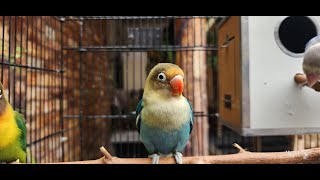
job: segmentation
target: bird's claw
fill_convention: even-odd
[[[11,164],[20,164],[20,160],[18,158],[17,160],[10,163]]]
[[[159,164],[159,162],[160,156],[157,154],[153,154],[148,156],[150,157],[148,158],[152,158],[152,164]]]
[[[182,164],[182,157],[183,157],[181,153],[180,152],[176,152],[174,155],[175,161],[176,159],[177,164]]]

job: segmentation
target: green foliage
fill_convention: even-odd
[[[20,47],[16,47],[16,56],[15,54],[16,59],[21,58],[21,57],[23,53],[27,53],[28,52],[27,49],[22,48]],[[14,58],[14,56],[11,57]]]
[[[23,53],[27,53],[28,51],[28,50],[21,47],[16,47],[15,51],[15,54],[10,54],[10,56],[7,56],[5,52],[4,54],[4,58],[9,59],[11,64],[12,63],[14,62],[14,58],[17,59],[21,58],[21,57]],[[1,46],[0,49],[0,53],[2,53],[2,51],[7,52],[8,52],[8,48],[5,46],[3,50]],[[14,52],[10,52],[13,53],[14,53]]]
[[[217,56],[214,56],[209,54],[207,57],[207,66],[209,67],[213,67],[215,70],[217,67],[218,60]]]
[[[166,62],[174,63],[174,55],[172,51],[161,51],[159,52],[160,60],[162,60]]]

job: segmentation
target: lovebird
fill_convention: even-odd
[[[0,163],[10,163],[16,161],[22,163],[26,163],[27,158],[26,149],[26,122],[22,115],[16,111],[14,111],[12,107],[7,100],[5,96],[2,83],[0,81]]]
[[[192,107],[188,100],[182,95],[184,74],[181,68],[175,64],[167,63],[159,63],[151,69],[146,81],[142,98],[139,102],[136,108],[136,126],[141,140],[148,152],[150,158],[152,158],[152,164],[159,164],[159,157],[171,157],[173,156],[178,164],[182,164],[182,154],[178,151],[182,151],[185,147],[189,139],[189,137],[193,127],[193,112]]]
[[[305,53],[303,59],[303,70],[306,76],[308,85],[310,87],[314,86],[320,79],[320,36],[317,36],[313,38],[307,43],[305,50]]]

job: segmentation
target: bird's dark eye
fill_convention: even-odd
[[[158,79],[160,82],[164,82],[166,79],[166,75],[162,72],[158,74]]]
[[[2,90],[0,88],[0,100],[2,97]]]

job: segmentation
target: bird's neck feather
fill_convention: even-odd
[[[14,112],[11,106],[8,104],[7,106],[6,104],[4,111],[1,113],[0,118],[0,149],[7,146],[8,145],[18,137],[21,132],[20,132],[15,120]]]
[[[144,122],[150,126],[162,128],[167,129],[175,129],[179,128],[187,122],[189,118],[188,115],[188,105],[183,96],[168,98],[161,96],[160,96],[155,93],[151,94],[153,95],[149,94],[144,95],[144,109],[142,113],[144,117],[142,118],[144,119],[148,119]]]

